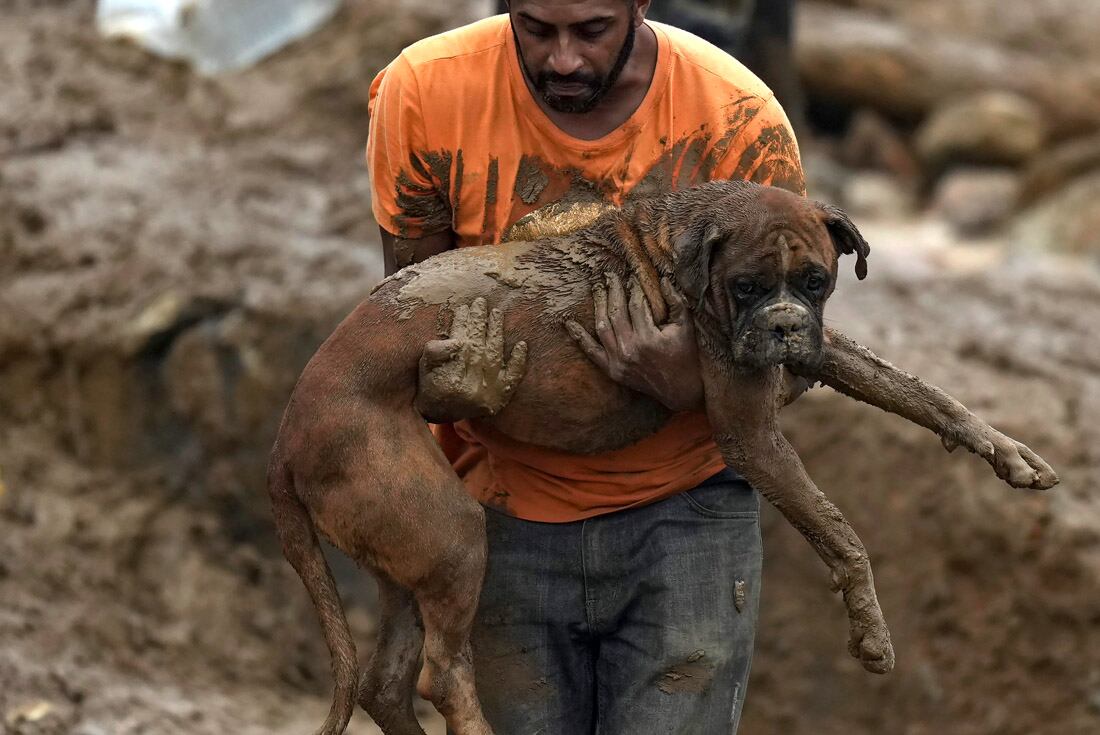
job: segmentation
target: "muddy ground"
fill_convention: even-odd
[[[401,47],[449,21],[428,5],[397,11],[395,0],[355,0],[324,30],[252,70],[211,81],[123,44],[103,43],[91,29],[92,1],[6,0],[0,39],[0,729],[18,734],[306,733],[322,720],[329,683],[327,658],[304,590],[275,547],[262,490],[263,465],[286,394],[313,348],[377,279],[380,265],[363,156],[369,79]],[[826,571],[803,540],[772,513],[765,514],[766,570],[762,622],[742,733],[1069,734],[1100,733],[1100,275],[1095,263],[1010,251],[993,241],[956,244],[935,221],[895,218],[860,221],[874,249],[868,282],[846,278],[830,306],[830,320],[889,359],[945,387],[1004,431],[1029,444],[1059,469],[1064,483],[1047,495],[1011,491],[972,455],[946,455],[934,436],[821,388],[805,396],[784,420],[811,473],[851,520],[872,554],[877,586],[897,646],[898,669],[888,677],[869,676],[845,652],[843,605],[828,592]],[[348,591],[359,641],[368,644],[372,627],[369,584]],[[372,732],[361,713],[352,732]]]

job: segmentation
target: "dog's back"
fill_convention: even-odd
[[[453,308],[482,297],[504,313],[505,355],[521,340],[528,345],[528,369],[508,405],[498,415],[475,420],[517,440],[577,452],[602,451],[631,443],[658,429],[668,414],[654,402],[612,382],[582,354],[562,325],[568,318],[593,327],[592,288],[610,268],[625,278],[624,263],[603,251],[587,252],[583,240],[565,238],[449,251],[405,269],[384,281],[337,328],[305,368],[288,406],[279,440],[284,452],[302,461],[317,452],[316,445],[327,436],[355,431],[334,418],[363,412],[412,412],[417,383],[418,365],[425,342],[446,336]]]

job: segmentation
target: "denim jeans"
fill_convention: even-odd
[[[757,617],[762,559],[757,493],[737,474],[726,470],[693,489],[652,504],[576,522],[559,524],[524,521],[487,509],[488,567],[472,638],[478,691],[487,718],[497,735],[712,735],[736,732],[746,689]]]

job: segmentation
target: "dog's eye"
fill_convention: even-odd
[[[805,287],[809,292],[816,293],[821,291],[826,284],[826,279],[818,273],[812,273],[807,278],[805,282]]]
[[[756,291],[756,284],[750,280],[739,280],[734,285],[734,292],[737,297],[751,297]]]

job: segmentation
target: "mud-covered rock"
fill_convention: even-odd
[[[875,0],[825,0],[838,5],[860,7],[894,19],[925,33],[949,33],[965,35],[1046,56],[1084,64],[1100,62],[1100,50],[1095,42],[1095,29],[1100,26],[1100,6],[1091,0],[1034,0],[1008,3],[1003,0]]]
[[[1046,134],[1057,141],[1094,132],[1100,125],[1100,67],[1077,57],[1041,53],[1024,44],[1019,48],[947,27],[931,30],[909,22],[902,16],[857,11],[813,2],[799,3],[797,58],[799,69],[810,97],[833,109],[871,107],[906,123],[917,123],[946,102],[988,92],[1008,92],[1025,98],[1039,107]]]
[[[1021,183],[1020,175],[1012,169],[960,169],[945,175],[938,183],[933,196],[933,208],[962,235],[979,235],[995,229],[1007,221],[1015,211],[1020,197]]]
[[[888,217],[902,215],[912,210],[914,206],[914,195],[912,190],[890,174],[875,172],[859,172],[854,174],[845,182],[841,195],[841,200],[848,211],[855,216],[874,217]]]
[[[868,107],[855,111],[838,153],[841,160],[848,166],[859,169],[870,169],[889,174],[904,183],[912,184],[921,177],[921,167],[909,143],[900,131],[881,115]]]
[[[1017,247],[1052,252],[1100,257],[1100,172],[1075,179],[1058,192],[1047,197],[1019,215],[1012,232],[1012,241]]]
[[[935,170],[941,170],[950,164],[967,163],[992,164],[1019,164],[1032,158],[1042,150],[1047,134],[1043,111],[1038,105],[1022,96],[1003,92],[989,92],[954,100],[946,103],[934,111],[917,132],[915,139],[916,148],[925,165]]]
[[[1076,178],[1092,173],[1100,173],[1100,135],[1093,135],[1069,141],[1046,151],[1031,162],[1025,170],[1022,185],[1021,199],[1025,203],[1030,204],[1058,191]]]

